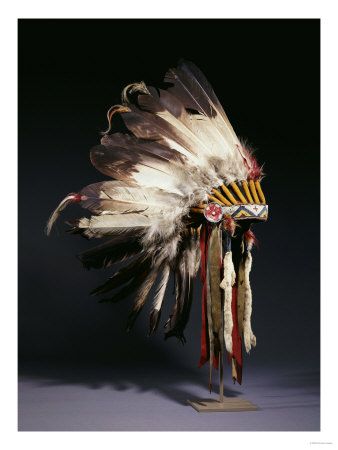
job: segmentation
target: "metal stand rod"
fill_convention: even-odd
[[[221,337],[220,342],[219,363],[219,402],[222,403],[224,402],[224,385],[223,372],[224,366],[223,368],[224,347],[224,299],[222,295],[221,300]]]
[[[254,411],[258,409],[256,405],[255,405],[249,401],[242,398],[230,397],[224,397],[224,391],[223,368],[224,370],[223,362],[224,354],[225,350],[223,345],[221,345],[221,349],[219,355],[219,398],[212,399],[208,398],[209,399],[193,400],[195,401],[188,400],[188,404],[192,406],[196,411],[201,412],[222,412],[245,411]]]

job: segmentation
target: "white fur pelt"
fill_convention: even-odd
[[[224,337],[226,349],[229,353],[232,353],[232,334],[233,324],[231,304],[232,304],[232,288],[234,284],[236,279],[236,275],[232,259],[232,252],[230,251],[225,254],[223,262],[224,272],[224,277],[221,283],[220,282],[220,286],[224,291]]]
[[[238,284],[238,289],[237,306],[239,330],[240,334],[243,334],[246,352],[249,353],[252,346],[256,347],[256,338],[252,331],[251,325],[252,303],[252,293],[250,283],[250,278],[249,278],[252,265],[252,257],[251,252],[248,252],[246,257],[241,262],[239,267]]]

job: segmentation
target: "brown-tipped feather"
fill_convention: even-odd
[[[165,339],[173,336],[177,337],[184,345],[186,341],[184,334],[184,330],[189,319],[190,312],[192,301],[192,282],[198,268],[196,261],[198,250],[197,241],[193,238],[189,237],[182,242],[181,251],[178,256],[178,264],[175,275],[176,279],[176,298],[174,307],[171,315],[165,326],[168,330],[165,334]]]
[[[148,275],[138,291],[133,307],[128,317],[127,325],[126,329],[128,333],[133,326],[139,314],[143,308],[146,302],[149,293],[156,280],[158,272],[158,267],[154,267]]]
[[[148,336],[150,336],[154,334],[157,330],[159,323],[161,315],[161,310],[152,310],[150,314],[149,323],[149,327]]]
[[[165,264],[161,276],[161,278],[157,287],[153,302],[152,309],[151,308],[149,327],[149,331],[148,335],[153,334],[157,329],[160,318],[162,305],[165,293],[169,279],[170,275],[170,268],[169,264]]]
[[[128,289],[130,289],[135,285],[136,290],[139,284],[137,280],[143,281],[142,279],[146,274],[150,266],[150,260],[142,257],[133,261],[129,264],[118,271],[103,284],[96,288],[91,292],[91,295],[100,295],[106,293],[123,285],[127,283],[132,282],[126,286],[119,291],[118,291],[116,295],[120,295],[121,297],[123,293],[126,297],[129,294]],[[116,301],[108,299],[102,301]]]
[[[140,288],[149,270],[149,266],[143,270],[136,276],[132,279],[130,283],[129,283],[123,287],[109,298],[105,298],[100,300],[99,302],[102,303],[115,303],[120,301],[126,298],[131,294],[135,292],[138,288]]]
[[[84,252],[77,256],[87,270],[93,268],[97,269],[109,267],[114,264],[122,261],[140,252],[142,249],[138,236],[126,233],[117,236],[105,243]]]

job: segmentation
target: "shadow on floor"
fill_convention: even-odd
[[[92,364],[80,362],[54,363],[48,362],[44,363],[40,362],[27,362],[19,364],[19,379],[33,381],[39,386],[76,385],[81,385],[91,389],[99,389],[104,386],[109,386],[116,391],[124,391],[130,389],[135,389],[139,392],[153,391],[161,396],[180,404],[186,404],[187,399],[196,397],[194,387],[205,388],[205,397],[209,395],[208,384],[208,370],[195,368],[191,369],[184,367],[164,367],[144,366],[140,369],[126,365],[118,367],[111,364],[94,362]],[[229,387],[226,379],[224,390],[224,395],[230,397],[237,397],[242,392]],[[219,371],[214,371],[212,396],[217,396],[219,385],[217,377]]]

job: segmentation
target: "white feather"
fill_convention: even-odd
[[[159,215],[171,208],[176,206],[184,201],[181,196],[173,193],[169,193],[157,188],[143,188],[126,185],[124,182],[114,180],[91,184],[81,190],[82,198],[81,206],[88,209],[96,214],[117,214],[135,212],[143,212],[146,216]]]
[[[159,287],[156,292],[154,298],[152,309],[152,310],[159,311],[161,310],[162,305],[169,278],[170,274],[170,268],[169,264],[166,264],[163,269],[159,283]]]
[[[82,231],[84,235],[90,238],[94,237],[96,238],[105,236],[123,231],[127,229],[142,229],[150,226],[150,219],[142,214],[130,213],[132,214],[109,215],[91,216],[91,218],[81,218],[78,223],[78,228]]]

